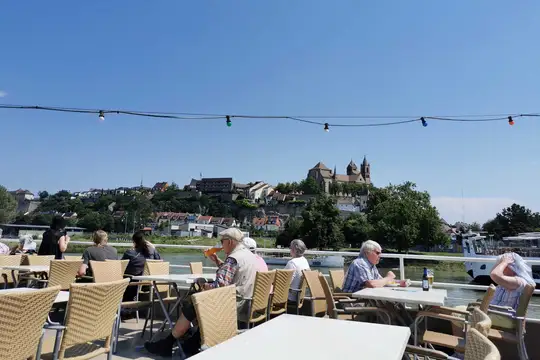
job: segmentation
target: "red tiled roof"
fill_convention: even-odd
[[[261,226],[266,224],[267,220],[266,218],[255,218],[257,217],[253,218],[252,223],[255,226]]]

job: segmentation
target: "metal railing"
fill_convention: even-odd
[[[467,257],[451,256],[429,255],[397,254],[389,253],[383,253],[382,258],[399,259],[399,278],[405,280],[405,260],[426,260],[446,262],[471,262],[496,263],[496,256],[490,257]],[[445,283],[439,283],[435,282],[434,286],[439,288],[448,289],[461,288],[461,289],[485,291],[488,286],[469,284]],[[307,250],[304,255],[327,256],[340,256],[357,257],[359,252],[343,251],[325,251]],[[164,244],[152,244],[157,248],[172,248],[198,250],[205,250],[212,246],[192,245]],[[288,254],[290,249],[264,248],[259,248],[255,251],[265,254]],[[70,244],[91,246],[94,243],[86,241],[70,241]],[[126,247],[126,243],[117,243],[115,242],[108,245],[115,247]],[[540,260],[525,260],[531,265],[540,265]],[[171,268],[189,268],[189,265],[173,264]],[[1,239],[10,242],[18,242],[18,239]],[[203,269],[213,270],[217,270],[217,267],[203,267]],[[412,281],[412,285],[420,285],[419,281]],[[535,290],[533,294],[540,295],[540,290]],[[34,240],[39,244],[42,240]]]

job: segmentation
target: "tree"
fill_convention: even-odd
[[[113,231],[114,227],[114,218],[110,214],[93,211],[89,213],[79,220],[78,225],[81,227],[85,228],[89,231],[103,230],[108,232]]]
[[[308,248],[326,248],[339,249],[344,244],[344,236],[342,230],[342,220],[334,198],[324,194],[322,194],[309,202],[302,214],[303,221],[301,231],[305,243]]]
[[[295,239],[301,238],[302,220],[294,217],[291,217],[287,222],[283,231],[278,234],[276,241],[276,245],[280,245],[284,247],[289,247],[291,241]]]
[[[537,231],[540,227],[540,213],[534,213],[529,209],[523,206],[514,203],[509,207],[503,209],[501,213],[497,213],[494,219],[490,220],[483,225],[483,229],[488,232],[495,235],[495,237],[499,239],[503,237],[519,235],[519,233]]]
[[[298,184],[299,190],[308,195],[317,195],[322,193],[322,190],[320,186],[316,181],[316,180],[311,177],[309,177],[304,180],[303,180]]]
[[[43,200],[49,197],[49,193],[48,192],[44,190],[45,191],[40,191],[39,190],[38,195],[41,201],[42,200]]]
[[[373,227],[373,239],[382,244],[396,248],[400,252],[416,245],[431,246],[441,242],[445,237],[443,233],[438,212],[430,203],[429,193],[417,191],[415,183],[407,182],[400,185],[393,185],[383,188],[372,189],[367,206],[367,212],[368,220]]]
[[[353,247],[359,247],[364,241],[368,240],[372,229],[371,225],[369,223],[365,214],[357,213],[352,213],[344,222],[343,227],[344,239],[345,243],[349,244]]]
[[[17,206],[17,202],[15,198],[10,194],[6,188],[0,185],[0,223],[9,223],[15,219]]]
[[[474,223],[470,224],[470,229],[471,231],[475,231],[476,232],[481,231],[481,225],[477,222],[472,222]]]

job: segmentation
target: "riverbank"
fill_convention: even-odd
[[[185,245],[206,246],[210,247],[215,245],[220,239],[203,237],[185,237],[153,236],[148,236],[147,240],[154,244],[179,245]],[[120,237],[112,236],[108,239],[110,243],[118,243],[123,245],[114,246],[118,249],[118,253],[122,253],[133,246],[130,237]],[[159,248],[160,253],[196,254],[202,251],[198,249],[174,248]],[[274,248],[275,244],[275,239],[271,238],[254,238],[258,247]],[[82,253],[87,247],[86,245],[72,244],[71,242],[68,246],[67,252],[74,253]],[[92,242],[90,236],[80,235],[75,235],[70,239],[73,241],[79,241]]]
[[[407,259],[405,262],[405,267],[414,271],[421,270],[425,267],[438,271],[462,272],[466,272],[464,263],[458,262],[443,262],[436,260],[425,260]],[[463,257],[463,253],[435,252],[406,251],[400,254],[435,256],[442,256]],[[399,267],[399,259],[382,258],[381,263],[382,267],[392,267],[396,268]],[[394,254],[399,254],[399,252],[393,249],[384,249],[383,253]],[[347,251],[356,252],[360,249],[352,248],[354,249],[348,248],[341,251]],[[352,259],[347,259],[346,264],[352,261]]]

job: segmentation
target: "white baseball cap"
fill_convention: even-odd
[[[243,242],[244,246],[250,250],[254,250],[257,248],[257,244],[255,240],[249,237],[244,237]]]

